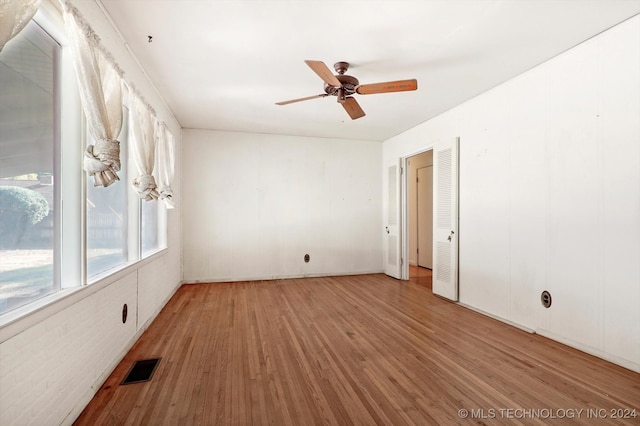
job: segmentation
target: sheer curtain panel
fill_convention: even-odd
[[[84,168],[94,179],[94,186],[100,186],[107,187],[119,179],[117,173],[121,168],[120,155],[120,142],[116,139],[122,127],[122,84],[122,72],[107,53],[101,49],[99,38],[87,24],[83,22],[77,11],[71,6],[67,5],[65,9],[65,22],[67,33],[70,39],[82,105],[87,119],[89,131],[96,142],[86,148],[84,159]]]
[[[130,101],[131,147],[133,158],[139,174],[133,181],[133,185],[141,199],[148,201],[158,199],[159,195],[157,191],[157,187],[153,172],[155,160],[155,124],[156,120],[152,113],[151,108],[145,103],[131,90]]]
[[[0,50],[1,52],[5,44],[20,32],[36,13],[40,4],[40,0],[0,0]]]
[[[175,148],[175,140],[173,134],[166,128],[166,124],[158,122],[157,135],[157,158],[156,173],[158,184],[158,189],[159,197],[165,204],[166,208],[171,209],[175,207],[175,203],[173,199],[173,192],[171,186],[174,174]]]

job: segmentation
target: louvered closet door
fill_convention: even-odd
[[[386,223],[385,228],[385,274],[401,280],[401,271],[402,263],[401,259],[400,232],[400,185],[401,167],[398,161],[398,163],[387,166],[387,204],[384,217]]]
[[[434,168],[434,211],[433,218],[434,228],[433,253],[434,257],[433,278],[433,293],[454,301],[458,301],[458,165],[459,138],[449,140],[439,141],[435,144],[433,152]]]

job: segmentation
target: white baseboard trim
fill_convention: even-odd
[[[328,273],[306,274],[279,275],[271,276],[251,276],[229,277],[220,277],[205,279],[190,279],[181,281],[184,284],[218,283],[231,282],[254,281],[266,281],[292,279],[309,278],[326,277],[339,276],[360,275],[379,274],[385,272],[382,270],[365,270],[367,271],[344,272]]]
[[[466,308],[502,322],[509,325],[517,328],[529,333],[538,334],[544,337],[599,358],[635,372],[640,373],[640,364],[621,357],[610,354],[585,345],[571,339],[565,338],[547,330],[539,328],[535,330],[474,307],[461,302],[455,302],[459,305]]]
[[[535,332],[540,335],[586,353],[623,367],[635,372],[640,373],[640,364],[624,358],[607,353],[573,340],[565,338],[545,329],[537,329]]]
[[[529,333],[535,334],[535,330],[514,322],[493,314],[487,312],[461,302],[455,302],[459,305],[473,311],[489,317]]]

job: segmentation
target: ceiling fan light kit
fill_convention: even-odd
[[[345,74],[349,67],[349,63],[342,61],[334,63],[335,76],[331,71],[322,61],[310,60],[305,60],[305,62],[324,82],[324,93],[307,97],[278,102],[277,105],[284,105],[317,98],[322,97],[333,96],[337,96],[337,102],[342,105],[345,110],[353,120],[363,117],[365,113],[352,95],[358,94],[362,95],[369,94],[386,93],[417,90],[417,79],[402,80],[379,83],[360,85],[359,80],[352,76]]]

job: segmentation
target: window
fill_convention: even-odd
[[[0,53],[0,151],[0,313],[13,309],[56,291],[60,285],[54,265],[54,255],[58,233],[56,204],[57,164],[54,153],[58,141],[57,130],[60,124],[56,122],[58,101],[55,75],[58,68],[59,45],[34,22],[30,22],[21,33],[8,43]]]
[[[57,298],[56,292],[93,283],[166,247],[166,210],[163,202],[141,201],[130,182],[135,173],[128,140],[130,128],[128,106],[124,105],[122,130],[119,136],[121,169],[118,173],[120,180],[107,187],[94,187],[94,181],[82,170],[83,148],[94,142],[83,129],[84,118],[82,113],[71,49],[66,47],[61,12],[49,2],[43,2],[39,14],[0,51],[0,326]]]
[[[126,118],[119,136],[121,161],[122,167],[119,173],[120,180],[107,187],[95,187],[92,178],[87,178],[86,211],[87,234],[86,245],[87,276],[89,283],[96,276],[114,268],[121,266],[129,261],[128,224],[128,184],[129,180],[127,172],[127,141],[128,127]],[[87,146],[94,143],[92,139],[88,138]],[[124,118],[128,116],[125,110]]]
[[[56,291],[59,287],[54,266],[54,253],[58,230],[55,198],[56,178],[56,164],[54,150],[57,139],[56,130],[59,126],[54,121],[56,106],[55,80],[59,47],[36,23],[30,22],[24,30],[5,46],[0,55],[0,161],[0,313],[23,305],[33,300]]]
[[[159,220],[158,215],[158,211],[160,203],[157,200],[147,201],[142,200],[141,203],[141,253],[142,257],[146,257],[159,249],[160,245],[158,238]]]

